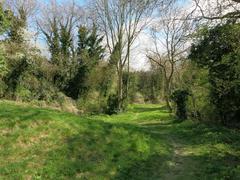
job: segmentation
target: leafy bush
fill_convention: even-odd
[[[183,120],[187,119],[187,111],[186,106],[187,108],[187,102],[189,94],[190,93],[186,90],[177,90],[172,93],[171,98],[175,103],[177,108],[176,113],[176,117],[177,115],[178,119]]]
[[[107,104],[106,102],[106,98],[99,95],[101,94],[97,91],[90,91],[87,96],[82,98],[79,98],[77,102],[78,109],[79,109],[84,113],[89,113],[93,114],[104,113],[106,109]]]
[[[193,61],[197,63],[200,67],[208,69],[209,71],[210,94],[210,102],[215,108],[216,119],[218,119],[224,124],[234,123],[239,122],[240,110],[240,60],[239,62],[240,54],[240,41],[239,43],[240,35],[240,23],[232,24],[227,23],[223,25],[219,25],[207,31],[202,37],[199,42],[192,46],[191,51],[189,58]]]
[[[188,89],[190,95],[188,99],[187,106],[188,113],[191,117],[192,119],[196,119],[200,121],[210,121],[214,119],[214,110],[213,106],[209,101],[210,85],[208,76],[209,74],[208,70],[206,69],[199,68],[194,62],[190,61],[191,62],[187,62],[187,64],[182,73],[184,73],[180,76],[182,77],[182,81],[179,82],[179,86],[183,89]]]
[[[7,88],[7,86],[4,81],[3,82],[0,78],[0,98],[2,98],[3,97],[5,92]]]
[[[109,96],[107,102],[107,106],[106,113],[110,115],[118,113],[118,96],[114,94],[113,94]]]
[[[0,78],[7,73],[7,66],[5,58],[2,52],[2,47],[0,44]]]

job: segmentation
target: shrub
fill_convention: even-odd
[[[110,115],[118,113],[118,96],[114,94],[113,94],[109,96],[107,102],[107,106],[106,113]]]
[[[86,96],[78,99],[77,102],[77,106],[79,110],[83,113],[97,114],[101,113],[105,113],[107,108],[107,98],[104,97],[100,95],[101,94],[97,91],[93,90],[94,91],[89,92]]]
[[[0,78],[0,98],[2,98],[3,97],[5,92],[7,88],[7,86],[4,81],[3,82]]]
[[[199,42],[192,46],[191,51],[189,58],[203,68],[208,69],[209,73],[210,93],[210,101],[212,105],[215,109],[216,119],[220,120],[224,124],[239,123],[240,109],[240,60],[239,62],[240,54],[240,45],[239,41],[240,35],[240,24],[238,23],[232,24],[228,23],[223,25],[219,25],[211,29],[201,38]]]
[[[186,90],[177,90],[173,92],[171,96],[171,99],[175,102],[177,110],[176,108],[176,116],[177,116],[179,120],[183,120],[187,119],[187,102],[189,94],[190,93]]]

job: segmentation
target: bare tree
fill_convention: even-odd
[[[195,18],[199,20],[205,19],[207,20],[214,21],[218,20],[216,21],[232,20],[236,20],[240,18],[240,0],[215,0],[217,1],[209,0],[193,0],[193,2],[196,7]]]
[[[189,47],[188,36],[193,28],[191,23],[188,19],[189,14],[185,11],[173,4],[164,12],[160,14],[160,19],[155,21],[151,30],[151,34],[154,44],[153,48],[147,50],[147,58],[153,63],[160,67],[163,73],[164,77],[164,96],[168,109],[172,112],[172,108],[170,102],[170,96],[171,94],[173,77],[177,66],[183,60],[186,55],[188,47]]]
[[[5,0],[4,3],[5,6],[10,9],[14,12],[16,16],[20,16],[23,11],[28,19],[29,18],[33,16],[34,16],[38,9],[38,1],[36,0]]]
[[[112,60],[113,60],[117,70],[118,80],[118,91],[117,89],[118,97],[118,110],[121,111],[123,107],[124,94],[123,93],[123,72],[125,67],[127,66],[129,72],[129,63],[130,59],[131,47],[133,43],[141,31],[147,26],[150,21],[153,12],[158,2],[157,0],[147,0],[143,1],[135,0],[94,0],[94,8],[95,16],[97,23],[100,27],[105,36],[107,47]]]

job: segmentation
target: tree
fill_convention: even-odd
[[[41,8],[41,15],[38,21],[38,25],[46,40],[50,53],[51,57],[51,61],[55,66],[55,75],[53,78],[54,84],[59,87],[63,92],[69,80],[69,79],[73,78],[74,74],[74,68],[76,61],[76,48],[74,47],[77,41],[74,41],[76,34],[76,29],[79,22],[81,10],[76,4],[74,0],[70,3],[66,4],[60,4],[55,0],[53,0],[45,6]]]
[[[166,103],[169,110],[172,111],[172,108],[170,102],[170,97],[172,89],[173,89],[172,84],[173,79],[177,66],[185,59],[187,50],[188,49],[188,45],[187,41],[189,40],[188,36],[192,30],[191,21],[187,21],[188,14],[179,8],[176,4],[172,4],[163,14],[161,11],[160,21],[153,24],[151,34],[154,44],[154,48],[148,50],[147,54],[147,58],[153,63],[157,65],[162,70],[164,78],[164,94]]]
[[[130,72],[130,77],[129,96],[133,103],[135,101],[135,97],[138,102],[138,97],[140,102],[144,102],[157,103],[161,100],[159,99],[162,98],[160,93],[163,87],[162,86],[162,73],[161,69],[157,68],[159,67],[154,65],[156,64],[152,64],[150,69],[147,71]]]
[[[239,7],[240,1],[238,0],[227,0],[229,1],[223,0],[219,0],[215,2],[214,2],[210,0],[193,0],[193,2],[195,6],[195,20],[203,20],[218,21],[218,22],[222,21],[231,20],[235,21],[240,18],[240,14]]]
[[[89,76],[90,76],[91,72],[98,63],[103,57],[104,49],[101,44],[102,44],[103,38],[97,34],[97,30],[95,25],[93,25],[93,26],[90,30],[85,27],[86,26],[79,26],[78,37],[77,59],[76,70],[76,72],[72,79],[71,78],[65,90],[66,94],[74,99],[78,99],[80,97],[85,97],[90,88],[87,81]]]
[[[26,32],[28,24],[28,20],[32,19],[32,18],[35,14],[37,10],[37,0],[6,0],[4,3],[4,4],[7,8],[11,10],[11,21],[12,21],[10,30],[9,32],[10,40],[15,43],[21,44],[24,42],[25,38],[24,36]]]
[[[1,50],[0,51],[0,78],[2,78],[2,76],[6,74],[7,70],[7,66],[4,55],[3,56],[2,50]],[[1,49],[2,49],[2,46],[0,46]]]
[[[10,30],[8,36],[9,34],[10,40],[10,41],[18,44],[22,44],[24,41],[24,30],[25,30],[27,25],[27,21],[26,12],[22,9],[21,11],[20,9],[19,16],[12,15],[12,22]]]
[[[212,104],[215,108],[215,112],[218,116],[215,118],[220,120],[223,124],[228,124],[240,121],[239,120],[240,110],[240,98],[239,100],[240,94],[240,67],[240,63],[239,59],[240,55],[240,46],[239,42],[240,34],[240,23],[226,23],[228,24],[218,25],[213,28],[208,30],[202,35],[197,40],[192,46],[191,51],[189,58],[193,61],[197,63],[200,67],[208,69],[209,73],[210,91],[210,100]]]
[[[0,3],[0,35],[5,34],[10,25],[9,17],[9,13],[8,11],[4,11],[3,6],[2,8],[2,3]],[[7,70],[7,66],[5,60],[5,56],[4,58],[2,50],[3,48],[0,44],[0,79],[1,77],[1,76],[5,74]]]
[[[37,10],[38,4],[37,0],[5,0],[4,3],[5,6],[9,9],[17,16],[21,16],[21,13],[24,11],[27,18],[33,17],[35,14]]]
[[[156,0],[147,0],[143,1],[133,0],[94,0],[94,8],[95,16],[97,23],[100,27],[105,36],[106,41],[108,50],[110,55],[110,59],[114,62],[117,72],[118,80],[117,94],[118,100],[118,111],[122,111],[123,107],[124,96],[123,91],[123,72],[126,65],[129,67],[129,63],[130,57],[131,47],[133,43],[139,34],[146,26],[149,22],[149,20],[158,1]]]
[[[2,34],[7,32],[5,31],[9,28],[10,24],[10,18],[9,20],[10,11],[5,11],[3,8],[3,6],[1,2],[0,5],[0,35],[2,35]]]

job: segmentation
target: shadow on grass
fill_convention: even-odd
[[[240,160],[236,155],[224,152],[220,153],[220,149],[212,148],[211,151],[207,151],[200,154],[187,154],[181,153],[176,156],[173,145],[170,140],[172,138],[185,147],[200,147],[204,145],[208,145],[216,142],[213,137],[205,137],[204,134],[210,130],[206,128],[202,132],[194,130],[194,126],[186,126],[186,131],[178,131],[175,129],[180,128],[181,124],[172,122],[167,125],[165,124],[158,125],[153,128],[148,126],[144,127],[137,125],[121,123],[113,124],[108,122],[89,120],[80,121],[81,126],[87,127],[85,130],[77,134],[66,138],[65,143],[65,149],[61,148],[49,153],[46,162],[54,166],[55,172],[50,168],[56,178],[102,179],[154,179],[217,179],[223,177],[228,177],[232,179],[238,175],[239,171],[238,167]],[[49,173],[43,171],[43,177],[48,178]],[[199,141],[202,137],[203,141]]]
[[[49,116],[51,113],[50,111],[41,109],[33,109],[22,107],[24,108],[17,108],[13,106],[8,108],[9,109],[1,108],[0,113],[0,118],[8,119],[13,121],[16,120],[23,120],[21,121],[29,120],[38,119],[36,118],[43,117],[48,118],[48,114]]]
[[[155,179],[162,179],[164,172],[168,167],[168,162],[170,159],[170,158],[166,156],[162,156],[155,154],[150,156],[147,159],[139,161],[133,162],[130,165],[119,170],[113,179],[125,180],[128,179],[145,180],[150,179],[154,180]]]
[[[160,156],[152,155],[148,159],[141,161],[136,162],[131,166],[121,170],[113,179],[119,179],[123,180],[127,179],[146,180],[146,179],[157,180],[162,179],[160,180],[181,179],[187,180],[218,179],[236,179],[236,180],[240,178],[240,170],[237,166],[237,162],[239,162],[239,158],[236,156],[233,157],[234,159],[238,159],[238,161],[234,160],[229,161],[229,155],[222,156],[206,155],[189,155],[183,156],[179,155],[176,159],[170,159],[164,158]]]
[[[114,122],[106,122],[103,120],[94,120],[90,118],[63,121],[69,129],[67,132],[59,128],[56,135],[60,135],[63,140],[61,143],[57,142],[54,147],[45,152],[45,149],[38,150],[44,152],[44,164],[40,167],[36,176],[45,179],[153,179],[222,179],[233,179],[240,174],[239,170],[240,159],[236,154],[228,153],[228,148],[237,152],[239,151],[239,145],[235,143],[239,141],[239,135],[235,135],[228,130],[211,127],[199,124],[185,122],[181,123],[172,119],[172,117],[158,114],[154,114],[150,119],[145,116],[140,117],[143,122],[133,124]],[[14,122],[19,121],[47,119],[52,119],[65,118],[64,114],[56,112],[34,109],[5,107],[0,110],[0,118],[9,119]],[[192,154],[185,154],[182,152],[176,155],[174,147],[173,140],[185,147],[193,150]],[[151,108],[143,108],[137,112],[148,112],[147,109],[151,112],[156,111]],[[195,153],[193,148],[202,150],[199,153]],[[153,120],[158,117],[157,121],[149,122],[149,119]],[[220,145],[219,149],[215,144]],[[74,122],[74,126],[69,125]],[[69,115],[66,119],[71,118]]]
[[[146,112],[161,111],[162,113],[166,112],[164,113],[168,113],[168,111],[167,106],[161,106],[159,107],[134,107],[131,111],[135,113],[142,113]]]
[[[151,138],[150,140],[150,135],[148,135],[136,126],[128,126],[125,124],[121,124],[112,126],[112,124],[103,122],[87,121],[80,123],[84,126],[87,126],[86,130],[76,135],[67,138],[65,150],[61,149],[55,150],[47,155],[48,158],[46,162],[58,167],[55,172],[56,178],[68,178],[72,179],[76,178],[85,179],[129,179],[126,177],[139,177],[144,175],[145,179],[148,178],[159,177],[161,168],[170,157],[169,147],[163,140],[161,144],[163,147],[159,147]],[[42,171],[44,178],[48,178],[48,172]],[[156,152],[157,148],[161,148],[162,152]],[[63,155],[64,159],[58,159]],[[55,159],[51,158],[53,157],[58,157]]]

